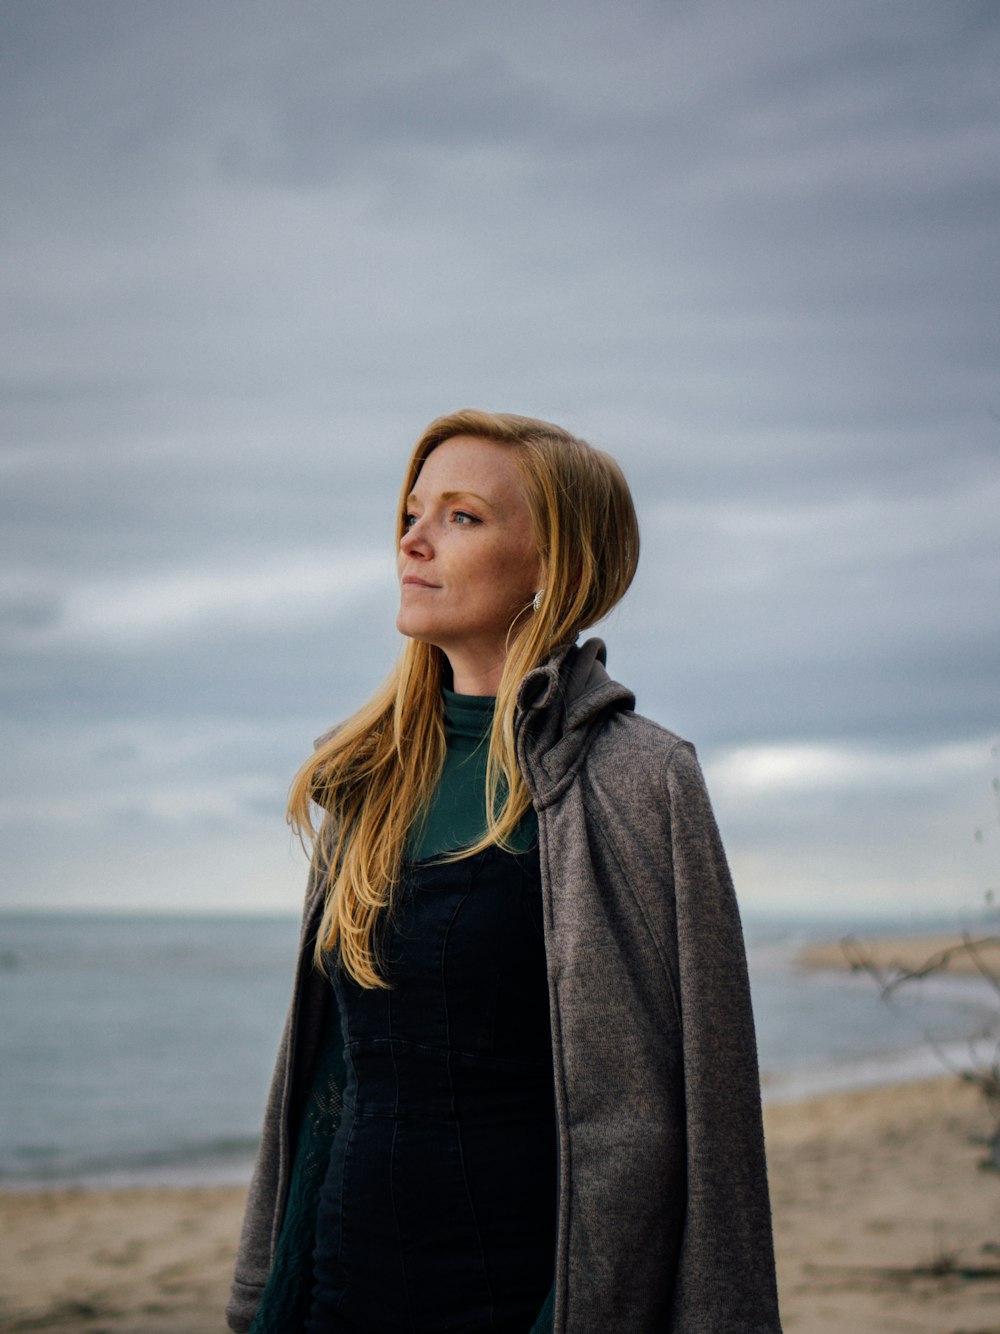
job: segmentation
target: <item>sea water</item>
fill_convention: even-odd
[[[914,922],[887,920],[858,929],[858,924],[749,918],[745,926],[764,1101],[785,1101],[811,1095],[964,1071],[994,1058],[1000,1034],[1000,1005],[996,994],[981,976],[936,975],[906,982],[883,1000],[876,980],[869,973],[805,968],[798,959],[803,947],[813,939],[838,940],[853,934],[863,946],[865,936],[913,934]],[[955,922],[939,921],[919,928],[957,935],[960,928]]]
[[[95,1185],[237,1183],[248,1179],[268,1082],[289,995],[299,925],[289,917],[0,915],[0,1188],[76,1183]],[[804,940],[839,932],[831,925],[749,917],[747,925],[748,950],[765,1098],[780,1098],[932,1073],[968,1060],[967,1040],[996,1017],[995,997],[976,979],[934,979],[900,992],[897,1004],[885,1005],[869,977],[804,970],[795,961]]]
[[[101,1179],[108,1184],[163,1180],[220,1181],[245,1179],[258,1133],[265,1092],[287,1003],[299,927],[291,918],[143,917],[51,914],[0,918],[0,1184]]]

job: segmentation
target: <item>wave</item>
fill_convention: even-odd
[[[951,1075],[957,1075],[982,1067],[982,1057],[969,1042],[954,1042],[935,1047],[925,1046],[822,1066],[800,1068],[765,1077],[761,1083],[764,1103],[792,1102],[816,1096]]]
[[[0,1162],[0,1190],[30,1190],[67,1187],[110,1188],[169,1185],[174,1186],[243,1185],[248,1182],[258,1142],[258,1136],[224,1136],[204,1142],[121,1154],[102,1153],[71,1155],[56,1147],[34,1146],[6,1152]]]

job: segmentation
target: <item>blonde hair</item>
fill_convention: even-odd
[[[627,590],[636,570],[639,542],[637,521],[629,488],[616,461],[551,422],[467,409],[434,420],[414,447],[403,482],[396,522],[397,543],[404,531],[408,499],[425,460],[438,445],[455,436],[469,436],[508,445],[522,474],[545,578],[540,607],[518,614],[510,628],[488,750],[485,831],[478,843],[448,855],[447,860],[462,858],[493,844],[509,848],[511,836],[531,803],[516,757],[514,729],[517,695],[524,676],[609,613]],[[378,968],[377,929],[380,917],[389,908],[409,835],[421,819],[440,778],[445,756],[442,692],[445,657],[436,646],[409,639],[393,672],[371,699],[317,748],[292,781],[288,809],[289,824],[312,843],[317,872],[326,883],[325,907],[317,935],[316,959],[336,947],[345,970],[364,988],[386,986]],[[312,824],[313,803],[325,812],[319,831]]]

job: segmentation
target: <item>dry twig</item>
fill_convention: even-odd
[[[888,1001],[901,986],[946,971],[952,960],[963,955],[971,959],[978,973],[1000,997],[1000,974],[984,957],[984,949],[1000,946],[1000,936],[974,937],[966,930],[959,944],[934,952],[913,969],[897,963],[879,964],[870,948],[850,935],[839,942],[852,972],[865,972],[875,981],[882,999]],[[972,1084],[979,1089],[997,1121],[993,1133],[986,1141],[989,1153],[982,1166],[1000,1171],[1000,1015],[985,1033],[969,1040],[972,1068],[956,1068],[932,1040],[927,1040],[945,1066],[965,1082]],[[976,1044],[984,1038],[992,1043],[992,1055],[986,1058],[979,1055]]]

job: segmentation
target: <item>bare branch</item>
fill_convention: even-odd
[[[1000,975],[984,958],[982,952],[984,948],[1000,947],[1000,935],[974,938],[966,931],[960,943],[941,950],[931,955],[916,968],[908,969],[894,962],[879,966],[870,947],[865,947],[853,936],[841,938],[840,945],[852,971],[865,971],[876,981],[882,996],[886,997],[902,984],[945,971],[952,960],[964,955],[970,958],[976,968],[1000,995]]]
[[[843,937],[839,944],[853,972],[863,971],[873,979],[883,1000],[888,1001],[896,989],[904,984],[946,971],[950,962],[957,957],[965,956],[969,958],[982,978],[1000,995],[1000,974],[984,957],[983,950],[1000,945],[1000,936],[974,937],[968,932],[964,932],[960,943],[935,952],[914,968],[905,968],[896,963],[879,964],[871,947],[862,945],[855,937]],[[1000,1115],[1000,1040],[996,1039],[997,1026],[995,1022],[992,1027],[967,1041],[972,1064],[966,1070],[956,1066],[936,1041],[925,1033],[925,1038],[945,1068],[979,1090],[994,1116]],[[982,1165],[1000,1171],[1000,1120],[989,1138],[986,1142],[990,1154]],[[977,1044],[985,1041],[994,1042],[992,1059],[982,1057]]]
[[[1000,995],[1000,974],[982,958],[982,947],[1000,943],[1000,937],[988,937],[977,940],[972,939],[968,933],[963,933],[963,940],[967,947],[969,956],[980,973]]]

